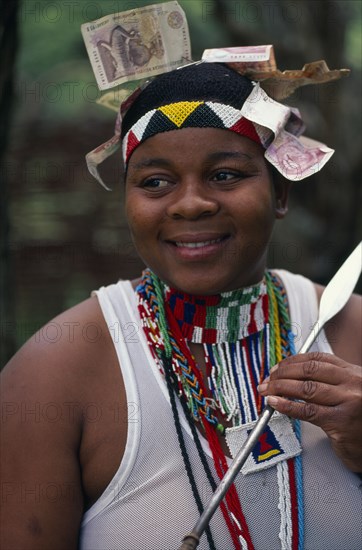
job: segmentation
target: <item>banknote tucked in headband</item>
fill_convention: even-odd
[[[264,89],[263,83],[242,74],[226,63],[203,60],[160,75],[143,84],[121,104],[117,117],[114,136],[86,156],[87,166],[92,175],[108,190],[98,171],[98,165],[121,147],[125,171],[134,150],[147,139],[159,133],[193,127],[225,129],[246,137],[261,145],[264,150],[264,157],[286,178],[293,181],[301,180],[319,171],[331,157],[334,151],[322,143],[303,136],[305,127],[298,109],[287,106],[273,99]],[[342,71],[328,71],[333,74],[333,79],[343,76]],[[292,94],[289,82],[287,91],[282,97]],[[320,68],[322,62],[316,62]]]

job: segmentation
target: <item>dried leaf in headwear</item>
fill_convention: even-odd
[[[204,51],[202,58],[205,62],[223,62],[240,74],[245,76],[255,81],[261,82],[261,87],[266,91],[269,96],[278,101],[287,98],[299,87],[311,84],[320,84],[336,80],[349,75],[350,69],[330,70],[327,64],[324,60],[317,61],[305,64],[301,70],[290,70],[280,71],[277,67],[273,47],[271,44],[266,46],[254,46],[227,48],[217,48]]]

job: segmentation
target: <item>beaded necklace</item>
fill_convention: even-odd
[[[250,432],[265,402],[256,390],[257,386],[269,373],[269,368],[285,357],[294,353],[286,294],[278,278],[267,271],[261,284],[212,296],[188,295],[168,287],[148,269],[143,272],[142,282],[137,288],[139,310],[145,335],[155,360],[167,383],[172,406],[175,390],[190,425],[205,472],[214,491],[216,484],[205,460],[194,423],[202,425],[212,453],[216,472],[221,480],[227,470],[227,463],[216,432],[224,434],[232,456]],[[276,465],[279,490],[279,505],[281,520],[279,536],[282,550],[299,550],[303,548],[302,457],[288,458],[300,453],[300,448],[287,418],[277,418],[274,428],[267,428],[246,464],[245,473]],[[220,507],[236,549],[250,550],[254,548],[234,484]],[[175,403],[173,411],[181,449],[196,502],[201,514],[202,506],[185,448]],[[188,342],[202,344],[205,358],[207,387],[189,347]],[[295,422],[294,430],[300,440],[300,425]],[[210,546],[214,548],[209,528],[207,534]],[[287,437],[296,439],[291,445]],[[281,435],[289,430],[288,437]]]

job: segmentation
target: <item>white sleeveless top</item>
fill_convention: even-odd
[[[129,281],[121,281],[116,284],[101,288],[97,293],[101,308],[114,343],[126,389],[128,408],[128,432],[125,452],[116,474],[97,502],[83,515],[80,538],[79,550],[178,550],[184,535],[191,531],[199,516],[182,459],[166,386],[151,354],[140,324],[135,293]],[[302,451],[304,484],[305,550],[360,550],[362,546],[362,511],[360,478],[346,469],[332,451],[327,437],[321,429],[309,423],[302,423]],[[280,520],[276,467],[237,477],[235,484],[256,550],[278,550],[282,547],[279,538]],[[277,271],[287,289],[293,332],[297,334],[296,348],[300,347],[317,319],[318,304],[313,284],[303,277],[283,271]],[[186,445],[199,491],[204,504],[208,503],[212,494],[202,466],[187,422],[179,405],[179,413]],[[217,550],[233,550],[233,545],[222,515],[219,508],[209,524]],[[322,331],[312,349],[332,353],[331,347]],[[214,479],[218,480],[207,441],[200,436]],[[198,546],[199,550],[210,549],[205,533]]]

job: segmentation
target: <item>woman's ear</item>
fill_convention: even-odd
[[[276,219],[280,219],[284,218],[288,211],[288,201],[290,186],[290,181],[285,178],[273,167],[272,172],[272,176],[274,189],[275,201],[275,211]]]

